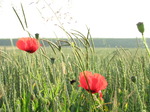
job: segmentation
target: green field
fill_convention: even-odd
[[[121,47],[126,48],[132,48],[143,47],[143,43],[141,38],[93,38],[94,46],[97,48],[121,48]],[[15,44],[18,39],[0,39],[0,46],[10,46],[15,45]],[[66,38],[62,38],[58,39],[54,38],[50,38],[47,40],[53,41],[51,42],[57,43],[62,40],[64,41],[65,40],[69,40]],[[74,38],[74,40],[80,45],[78,46],[82,46],[79,41],[78,39]],[[147,44],[150,45],[150,38],[147,38]],[[45,42],[43,43],[47,46],[49,45]]]
[[[72,30],[68,32],[55,13],[52,9],[50,4],[47,5],[51,10],[60,24],[58,26],[65,34],[65,38],[60,38],[55,35],[58,38],[52,38],[46,39],[37,33],[34,35],[30,32],[30,28],[26,18],[26,13],[21,2],[19,11],[16,6],[12,4],[12,8],[22,28],[29,36],[29,37],[13,39],[0,39],[0,108],[0,112],[150,112],[150,50],[148,46],[150,46],[150,39],[144,37],[144,25],[142,21],[137,24],[138,31],[142,34],[140,38],[102,38],[98,37],[93,38],[88,27],[86,36],[77,30]],[[40,14],[43,19],[41,12]]]
[[[89,46],[81,47],[83,48],[70,47],[58,49],[49,47],[42,46],[39,50],[32,54],[27,53],[16,48],[17,47],[1,48],[0,52],[0,112],[149,112],[150,110],[150,60],[145,49],[141,48],[128,49],[124,48],[94,48]],[[101,101],[98,94],[92,94],[92,95],[82,88],[78,87],[79,83],[79,73],[86,70],[103,75],[106,79],[108,83],[108,87],[104,90],[102,90],[103,96],[104,101]],[[74,84],[69,83],[72,80],[77,80]]]

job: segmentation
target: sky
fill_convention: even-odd
[[[134,38],[141,37],[141,34],[138,32],[136,24],[139,22],[143,22],[145,27],[145,34],[144,32],[145,37],[150,37],[150,13],[149,0],[6,0],[0,0],[0,38],[13,38],[28,37],[28,33],[26,31],[28,31],[33,35],[36,33],[40,33],[40,37],[49,38],[54,38],[56,37],[61,38],[65,38],[67,37],[64,31],[60,27],[60,26],[64,28],[67,32],[74,32],[73,30],[79,31],[85,35],[87,34],[87,29],[88,27],[93,38]],[[23,29],[17,17],[12,8],[13,7],[15,8],[24,25],[26,32]],[[25,23],[21,9],[20,3],[22,3],[26,17],[28,27],[25,27]]]

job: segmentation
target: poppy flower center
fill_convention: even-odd
[[[93,90],[87,89],[86,90],[91,93],[95,93],[97,91]]]
[[[27,50],[26,52],[31,53],[35,52],[32,50]]]

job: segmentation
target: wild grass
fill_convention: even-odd
[[[70,33],[66,32],[64,28],[61,27],[68,36],[68,41],[61,41],[67,43],[68,47],[63,48],[63,46],[52,42],[48,40],[41,39],[40,41],[45,41],[49,43],[49,47],[45,49],[44,45],[36,52],[32,54],[27,53],[23,51],[18,50],[13,47],[13,49],[1,49],[0,52],[0,110],[2,112],[150,112],[150,70],[150,58],[145,50],[140,48],[134,49],[125,49],[121,48],[111,49],[112,48],[96,49],[94,48],[94,44],[91,37],[89,29],[86,36],[81,33],[77,31]],[[85,71],[90,71],[94,73],[98,73],[104,76],[108,83],[108,87],[104,90],[102,90],[103,94],[104,101],[101,101],[97,93],[92,95],[85,90],[80,87],[78,87],[79,83],[79,73]],[[24,31],[26,31],[32,38],[33,36],[26,30],[28,27],[22,3],[21,6],[24,20],[24,24],[14,7],[12,7]],[[75,37],[82,46],[80,48],[74,40]],[[76,82],[72,84],[69,82],[76,79]]]
[[[95,111],[96,112],[135,112],[150,111],[150,81],[150,68],[150,61],[145,50],[143,49],[123,49],[119,48],[114,49],[108,48],[103,49],[99,48],[95,49],[95,52],[88,51],[88,58],[87,55],[87,50],[84,48],[79,48],[82,50],[83,54],[80,51],[76,52],[77,49],[71,48],[62,48],[61,51],[56,51],[56,55],[50,47],[39,49],[36,53],[32,54],[27,53],[23,51],[17,49],[9,50],[1,50],[0,59],[0,100],[0,111],[5,112],[71,112],[83,112],[87,111],[91,112]],[[99,96],[96,94],[93,95],[94,101],[92,99],[90,94],[82,88],[78,87],[79,83],[79,73],[84,69],[91,71],[95,73],[99,73],[104,76],[105,76],[108,82],[108,86],[107,89],[102,91],[104,96],[104,101],[100,101]],[[76,80],[76,82],[72,84],[69,82],[72,80]]]

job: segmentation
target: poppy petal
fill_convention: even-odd
[[[27,45],[26,44],[24,40],[21,39],[17,41],[16,45],[19,49],[24,50],[25,50]]]
[[[40,46],[40,44],[38,40],[34,38],[28,37],[24,38],[21,38],[17,41],[16,46],[21,50],[31,53],[35,52]]]
[[[81,87],[87,90],[88,92],[93,93],[100,93],[100,99],[102,99],[102,95],[103,96],[101,92],[101,90],[106,89],[106,88],[108,84],[104,76],[101,75],[97,73],[93,74],[91,73],[93,72],[85,71],[83,72],[81,72],[79,77],[79,81],[80,83],[79,87]]]

